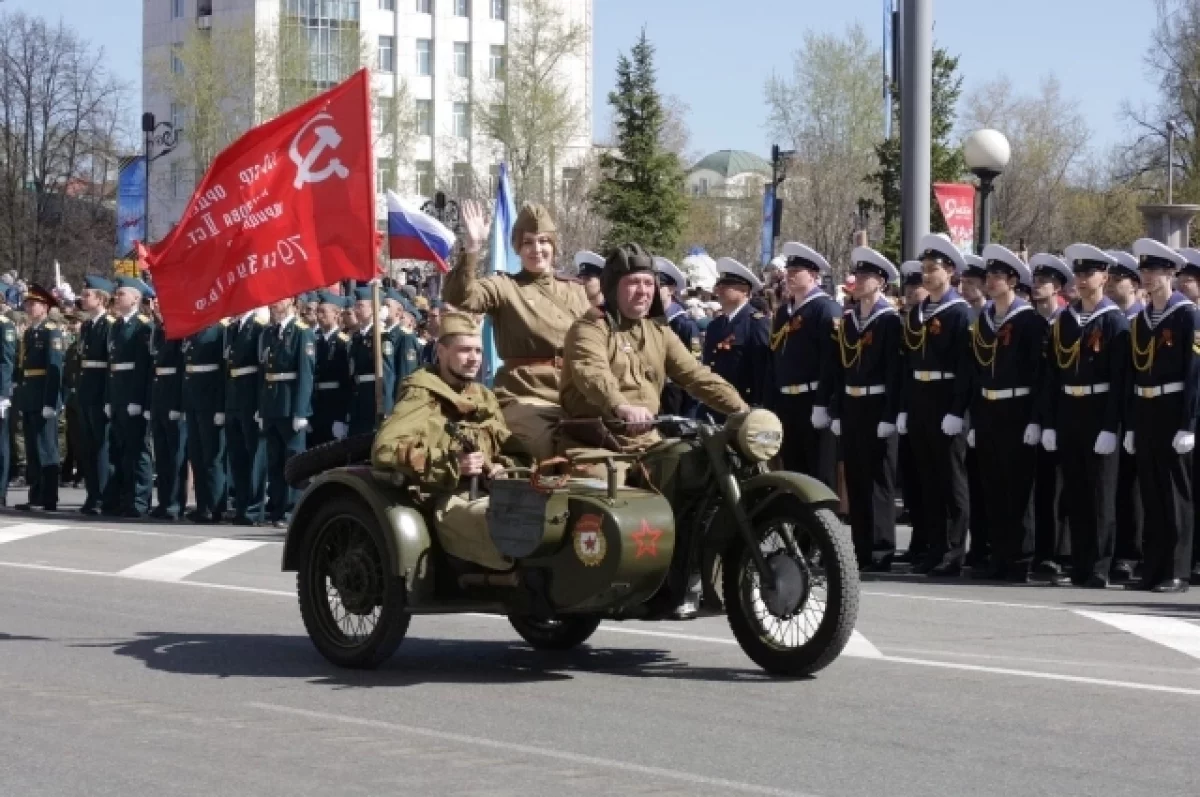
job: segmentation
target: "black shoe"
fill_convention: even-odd
[[[892,557],[886,557],[878,561],[872,561],[872,562],[860,567],[860,572],[869,573],[878,573],[887,574],[892,572]]]
[[[120,512],[120,517],[127,519],[142,519],[145,515],[134,508]]]
[[[148,513],[149,517],[157,519],[174,519],[174,516],[163,507],[157,507]]]
[[[962,570],[962,566],[957,563],[944,562],[937,565],[930,570],[927,575],[932,578],[956,578],[961,576]]]
[[[93,507],[82,507],[79,509],[79,513],[86,516],[97,516],[100,514],[99,510]]]
[[[1194,569],[1191,574],[1190,584],[1194,586],[1200,586],[1200,571]]]
[[[1065,587],[1072,586],[1072,582],[1069,576],[1060,572],[1059,574],[1050,576],[1048,580],[1048,585],[1058,587]]]
[[[982,580],[1001,581],[1005,579],[1006,573],[1004,569],[996,567],[979,566],[971,569],[968,577],[973,580]]]
[[[1011,569],[1006,571],[1004,577],[1005,582],[1011,584],[1028,584],[1032,582],[1031,574],[1027,569]]]
[[[1131,582],[1134,578],[1134,566],[1130,563],[1120,563],[1112,567],[1109,578],[1112,583],[1121,584]]]
[[[237,526],[254,527],[260,525],[256,522],[246,517],[234,517],[231,521],[233,525]]]
[[[15,505],[14,509],[21,511],[30,511],[35,508],[33,504],[26,502]]]
[[[1107,589],[1109,585],[1109,580],[1103,576],[1098,574],[1094,574],[1089,577],[1083,585],[1086,589]]]
[[[212,516],[207,513],[197,511],[187,512],[185,516],[188,521],[197,524],[213,524],[217,522]]]
[[[1142,579],[1128,583],[1124,587],[1125,590],[1134,591],[1142,591],[1146,592],[1154,590],[1155,585],[1151,582]]]
[[[1162,582],[1154,586],[1150,591],[1154,593],[1164,594],[1171,593],[1186,593],[1189,589],[1189,583],[1181,579],[1171,579]]]
[[[1033,573],[1037,575],[1052,576],[1056,576],[1061,574],[1062,570],[1057,563],[1051,560],[1044,560],[1036,564],[1033,568]]]

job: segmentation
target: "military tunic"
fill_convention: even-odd
[[[751,405],[761,406],[764,402],[770,375],[769,321],[766,316],[747,303],[731,314],[718,316],[709,325],[706,331],[702,359],[704,364],[736,389],[744,402]],[[723,420],[724,414],[706,405],[700,412],[711,411],[718,421]]]
[[[146,415],[150,410],[153,367],[151,344],[154,327],[151,317],[135,312],[124,318],[117,317],[110,326],[108,351],[109,367],[106,401],[111,417],[109,447],[112,470],[103,509],[108,514],[122,514],[128,517],[143,516],[149,508],[153,478]]]
[[[226,443],[226,396],[225,339],[229,322],[222,321],[193,334],[182,342],[183,361],[183,389],[181,406],[187,429],[186,437],[188,461],[191,467],[196,504],[195,510],[188,515],[189,520],[200,523],[218,522],[223,518],[227,502]]]
[[[699,358],[702,353],[702,338],[699,328],[683,307],[673,302],[666,310],[667,324],[685,346]],[[694,418],[698,403],[676,384],[668,380],[663,392],[661,404],[664,413]]]
[[[1113,574],[1117,579],[1126,580],[1131,577],[1136,564],[1142,561],[1143,523],[1144,516],[1139,485],[1137,477],[1136,454],[1131,454],[1122,446],[1118,452],[1118,470],[1115,512],[1116,524]],[[1136,301],[1124,312],[1132,327],[1133,320],[1145,309],[1141,301]],[[1200,462],[1200,457],[1193,457],[1192,484],[1197,484],[1196,467]],[[1194,507],[1200,518],[1200,502],[1193,501]],[[1126,430],[1132,426],[1131,422],[1126,425]]]
[[[305,322],[290,318],[268,327],[261,338],[262,382],[260,400],[260,414],[267,455],[267,521],[278,524],[285,523],[290,517],[297,493],[286,481],[284,472],[287,460],[305,449],[305,428],[296,429],[297,421],[306,421],[311,416],[316,354],[313,331]]]
[[[61,408],[61,392],[64,345],[62,330],[56,322],[44,321],[25,330],[18,358],[20,384],[16,392],[16,406],[22,414],[23,433],[26,449],[28,499],[24,507],[37,505],[51,511],[57,507],[58,493],[59,450],[57,436],[57,413]],[[51,412],[51,417],[45,417],[46,411]]]
[[[355,332],[351,337],[348,354],[350,373],[353,378],[353,394],[349,409],[349,435],[372,433],[376,430],[376,380],[373,330],[371,325]],[[381,333],[382,389],[382,413],[385,417],[390,415],[395,399],[394,387],[395,353],[395,341],[385,333]]]
[[[336,329],[329,332],[315,330],[315,343],[316,349],[313,406],[313,414],[310,420],[311,426],[307,435],[307,446],[311,448],[332,441],[334,437],[333,423],[348,424],[350,405],[353,397],[354,383],[350,373],[349,356],[350,336]]]
[[[86,490],[86,498],[81,510],[85,515],[98,512],[107,489],[112,467],[109,456],[109,429],[111,421],[105,412],[108,368],[108,343],[109,333],[114,317],[102,311],[93,318],[83,321],[77,346],[80,352],[81,368],[77,392],[80,426],[80,459]]]
[[[252,525],[262,519],[266,473],[265,442],[256,419],[259,409],[260,367],[260,341],[265,327],[253,313],[232,321],[226,329],[225,353],[227,384],[225,403],[226,444],[234,496],[234,523],[238,525]]]
[[[154,461],[157,486],[158,503],[151,514],[159,518],[176,520],[187,506],[186,476],[187,472],[187,429],[182,407],[183,395],[185,355],[183,348],[184,341],[166,339],[165,328],[156,326],[152,338],[152,353],[155,361],[150,404],[150,421],[154,450]]]
[[[0,415],[0,506],[6,506],[11,464],[12,448],[9,444],[10,434],[10,420],[14,412],[20,411],[13,404],[18,348],[18,335],[15,325],[7,316],[0,316],[0,403],[4,408]]]

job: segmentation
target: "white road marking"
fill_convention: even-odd
[[[716,644],[738,645],[735,639],[649,630],[632,628],[607,624],[602,624],[598,630],[614,633],[620,633]],[[849,657],[878,659],[884,657],[883,653],[859,632],[855,630],[842,654]]]
[[[0,543],[12,542],[61,530],[68,528],[69,526],[39,523],[18,523],[0,528]]]
[[[113,579],[145,582],[149,579],[132,577],[119,573],[20,562],[0,561],[0,567],[73,575],[81,575]],[[296,593],[292,590],[278,590],[194,581],[154,581],[160,584],[175,584],[184,586],[260,595],[268,595],[295,599]]]
[[[870,590],[861,590],[860,594],[864,596],[896,598],[971,605],[991,606],[1005,608],[1011,608],[1067,612],[1071,610],[1067,607],[1017,602],[1006,602],[937,596],[908,593],[883,592]]]
[[[172,553],[139,563],[120,572],[123,577],[160,581],[179,581],[194,573],[263,546],[263,542],[223,538],[213,538]]]
[[[816,797],[810,793],[803,793],[701,775],[695,773],[637,764],[631,762],[569,752],[553,748],[514,743],[421,727],[322,712],[262,702],[248,702],[248,706],[265,711],[322,721],[368,728],[530,756],[671,780],[698,786],[713,787],[731,792],[778,797]]]
[[[1082,610],[1075,610],[1076,614],[1092,619],[1180,652],[1193,658],[1200,659],[1200,628],[1185,621],[1168,617],[1150,615],[1113,613]]]

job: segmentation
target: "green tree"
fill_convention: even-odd
[[[612,224],[604,240],[608,246],[636,242],[655,252],[673,252],[677,247],[684,227],[687,205],[684,189],[684,173],[677,155],[663,148],[663,128],[667,118],[657,89],[653,63],[654,49],[643,32],[628,57],[622,53],[617,65],[617,86],[607,99],[614,109],[618,144],[615,152],[602,154],[600,166],[604,176],[593,195],[597,210]]]
[[[931,173],[933,182],[957,182],[966,171],[961,148],[950,141],[956,122],[956,110],[961,93],[963,79],[958,73],[959,56],[951,56],[943,47],[934,50],[931,133]],[[879,167],[868,180],[879,189],[880,201],[871,201],[874,209],[882,211],[884,236],[879,251],[894,262],[901,262],[901,137],[897,134],[875,146]],[[947,226],[935,198],[931,196],[931,226],[935,232],[947,232]],[[899,86],[894,86],[893,130],[900,130],[900,103]]]

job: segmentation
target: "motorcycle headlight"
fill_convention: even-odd
[[[783,438],[783,429],[780,419],[771,411],[760,409],[754,409],[740,416],[734,437],[737,449],[751,460],[759,462],[766,461],[774,457],[781,449]]]

